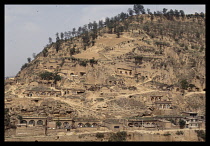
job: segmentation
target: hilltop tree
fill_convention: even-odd
[[[37,53],[33,53],[32,55],[35,60],[36,54]]]
[[[68,31],[68,39],[70,39],[72,34],[72,32],[70,31]]]
[[[151,15],[152,15],[152,12],[149,11],[151,10],[147,8],[147,13]]]
[[[176,17],[179,17],[180,13],[179,11],[175,9],[174,13]]]
[[[77,31],[79,35],[80,35],[82,31],[82,27],[81,26],[77,28],[79,29]]]
[[[154,15],[158,14],[156,13],[158,12],[154,11]]]
[[[121,18],[121,13],[119,14],[115,16],[114,15],[113,22],[116,23],[118,22],[118,25]],[[122,16],[123,18],[123,13]]]
[[[126,12],[126,18],[130,17],[129,16],[128,12],[127,14]]]
[[[146,14],[144,7],[141,9],[140,8],[140,12],[143,14]]]
[[[91,22],[89,22],[88,27],[89,30],[91,30],[93,25]]]
[[[94,21],[92,25],[93,29],[93,34],[92,35],[93,41],[96,37],[97,39],[97,30],[98,32],[97,28],[98,30],[98,25],[96,21]]]
[[[172,9],[171,10],[167,12],[167,17],[169,20],[173,20],[174,12]]]
[[[82,35],[83,44],[84,46],[88,46],[89,44],[90,39],[88,33],[88,31],[85,31],[83,37]]]
[[[96,21],[94,21],[92,25],[93,29],[93,31],[97,31],[98,25]]]
[[[55,48],[57,53],[61,48],[59,47],[61,47],[61,43],[59,39],[58,39],[55,44]]]
[[[199,16],[198,11],[197,13],[196,11],[194,15],[197,17]]]
[[[137,4],[134,4],[133,9],[136,15],[139,15],[140,13],[140,11],[138,7],[137,8]]]
[[[103,20],[99,20],[98,25],[99,28],[102,28],[103,28],[104,25]],[[99,36],[101,36],[101,34],[100,29],[99,29],[98,33],[99,31]]]
[[[157,11],[157,15],[162,15],[163,13],[161,11]]]
[[[42,54],[43,52],[43,57],[47,57],[48,53],[48,51],[45,47],[43,51]]]
[[[111,18],[107,17],[105,19],[105,25],[108,25],[110,23],[110,19]]]
[[[60,40],[58,31],[56,34],[56,42]]]
[[[134,4],[134,5],[133,9],[137,16],[138,15],[141,13],[144,14],[146,13],[143,5],[139,4]]]
[[[59,33],[57,31],[56,35],[56,39],[55,48],[57,52],[58,52],[58,51],[60,48],[60,42]]]
[[[170,8],[169,15],[174,15],[174,11],[171,9]]]
[[[21,70],[22,70],[27,67],[28,67],[28,63],[26,63],[21,66]]]
[[[31,62],[31,58],[29,56],[27,59],[28,63],[30,63]]]
[[[64,37],[64,33],[62,31],[60,34],[60,35],[62,41]]]
[[[124,21],[123,20],[126,18],[126,13],[121,12],[119,15],[120,20]]]
[[[64,32],[64,39],[67,40],[68,38],[68,32]]]
[[[103,27],[103,20],[99,20],[99,28]]]
[[[74,27],[72,30],[72,34],[74,37],[76,33],[76,29]]]
[[[183,10],[180,10],[180,14],[182,17],[183,19],[185,16],[185,14]]]
[[[108,28],[108,32],[111,33],[112,33],[112,28],[114,27],[113,18],[109,19],[111,18],[106,17],[105,22],[105,23]]]
[[[87,29],[87,25],[85,24],[82,28],[82,34],[85,34],[88,30]]]
[[[201,11],[200,15],[203,19],[205,15],[203,12],[202,13]]]
[[[50,36],[49,38],[49,44],[53,43],[52,42],[52,38]]]
[[[166,15],[167,13],[167,9],[165,8],[163,8],[163,14]]]
[[[130,8],[127,9],[129,10],[127,10],[130,16],[133,16],[134,11]]]

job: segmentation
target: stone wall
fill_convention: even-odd
[[[158,141],[156,142],[165,141],[199,141],[197,134],[194,130],[186,130],[164,131],[160,130],[162,131],[155,131],[147,132],[143,131],[127,132],[127,136],[126,141]],[[53,135],[43,136],[41,135],[37,136],[17,137],[10,137],[5,139],[5,141],[51,141],[108,141],[109,138],[111,133],[108,131],[104,131],[104,138],[96,138],[96,134],[95,132],[91,133],[78,133],[75,131],[66,132],[62,131],[59,131],[57,135],[51,134]],[[183,136],[182,134],[178,135],[175,133],[178,131],[183,131]]]
[[[83,128],[78,128],[74,131],[81,132],[89,132],[96,131],[100,128],[98,127],[81,127]]]
[[[14,136],[16,133],[16,129],[6,129],[8,130],[4,130],[4,136],[7,137]]]
[[[41,127],[25,127],[21,126],[23,127],[17,127],[16,132],[16,136],[30,136],[41,135],[45,135],[45,127],[39,126]]]
[[[61,132],[64,133],[68,131],[65,129],[47,129],[47,132],[46,132],[48,136],[54,136]]]
[[[176,132],[181,130],[177,130],[177,131],[164,132],[160,131],[162,132],[157,132],[152,134],[148,133],[132,132],[127,134],[129,135],[127,139],[129,141],[198,141],[198,138],[196,132],[193,130],[186,130],[182,131],[185,133],[182,135],[177,135]]]

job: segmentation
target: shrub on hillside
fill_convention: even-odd
[[[181,119],[179,122],[180,127],[182,130],[185,126],[186,122],[185,121]]]
[[[180,81],[180,84],[181,88],[186,90],[187,89],[189,84],[186,79],[184,79]]]
[[[86,66],[88,62],[87,61],[83,61],[83,60],[79,62],[79,65],[82,66],[86,67]]]
[[[205,130],[195,130],[195,132],[196,132],[198,137],[202,138],[204,141],[206,139],[206,135],[204,131]]]
[[[89,60],[89,61],[91,65],[96,64],[97,64],[97,60],[96,60],[93,58]]]
[[[126,140],[127,132],[123,131],[119,132],[110,134],[112,135],[110,136],[108,141],[125,141]]]
[[[56,73],[53,73],[51,72],[46,71],[38,75],[40,76],[42,80],[54,80],[54,82],[56,82],[60,80],[61,80],[61,76]]]
[[[178,131],[177,130],[176,135],[183,135],[185,133],[182,131]]]
[[[46,71],[42,73],[38,76],[40,76],[42,80],[53,80],[53,78],[54,74],[51,72]]]
[[[99,138],[104,138],[104,133],[96,133],[96,137]]]
[[[168,131],[167,133],[162,134],[165,136],[170,136],[171,135]]]
[[[28,63],[26,63],[22,65],[21,70],[22,70],[27,67],[28,67]]]

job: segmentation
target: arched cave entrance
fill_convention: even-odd
[[[29,125],[31,125],[35,126],[35,121],[34,120],[30,120],[29,123]]]
[[[37,123],[37,125],[43,125],[43,121],[42,120],[38,120]]]

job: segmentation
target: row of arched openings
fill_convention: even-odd
[[[84,123],[78,123],[77,127],[97,127],[98,124],[96,123],[91,123],[93,124],[88,123],[82,124]]]
[[[77,127],[96,127],[99,125],[96,123],[91,123],[93,124],[89,123],[82,124],[84,123],[78,123]],[[39,125],[43,125],[43,121],[42,120],[38,120],[36,123],[34,120],[30,120],[28,123],[30,125],[34,125],[32,126]],[[69,122],[64,122],[63,124],[64,128],[66,128],[70,126]],[[27,124],[27,122],[26,120],[22,120],[21,123],[22,124]]]
[[[34,120],[30,120],[28,123],[30,125],[36,126],[35,125],[35,121]],[[38,120],[36,123],[36,125],[43,125],[43,121],[42,120]],[[19,123],[23,124],[27,124],[27,122],[26,120],[23,120]]]
[[[154,123],[148,123],[150,122],[145,123],[141,124],[143,123],[142,122],[136,123],[138,122],[134,123],[128,123],[128,126],[131,127],[142,127],[142,126],[143,124],[143,127],[146,126],[154,126],[157,125],[153,122]]]

